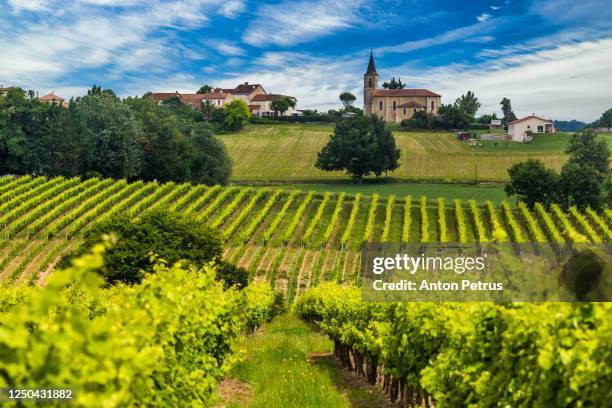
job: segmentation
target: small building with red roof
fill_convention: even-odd
[[[530,141],[535,134],[555,133],[554,122],[533,114],[508,123],[508,133],[513,141],[522,142]]]

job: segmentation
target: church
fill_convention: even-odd
[[[387,122],[393,122],[400,123],[402,120],[411,118],[416,111],[423,111],[437,116],[441,101],[441,95],[435,93],[426,89],[378,89],[378,82],[379,77],[376,70],[373,54],[371,53],[367,69],[367,71],[364,76],[364,115],[377,115]]]

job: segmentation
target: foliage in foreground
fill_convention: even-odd
[[[77,259],[73,267],[53,274],[46,288],[0,288],[0,387],[14,386],[35,388],[60,387],[74,388],[78,406],[195,406],[208,404],[219,380],[242,356],[236,352],[237,337],[241,332],[255,328],[271,317],[274,295],[270,287],[256,285],[241,292],[233,288],[224,291],[222,284],[215,282],[215,267],[207,266],[199,270],[187,269],[179,264],[171,267],[160,264],[155,266],[155,273],[147,275],[139,286],[116,285],[109,289],[100,289],[103,281],[94,271],[102,266],[103,245],[96,245],[92,253]]]
[[[432,395],[439,407],[470,406],[524,406],[545,407],[606,406],[610,397],[609,379],[612,375],[612,345],[609,341],[612,327],[609,317],[612,307],[604,303],[573,304],[569,303],[516,304],[472,303],[467,304],[397,303],[367,303],[361,301],[359,289],[328,283],[312,289],[297,299],[295,309],[302,318],[316,322],[335,343],[336,353],[350,365],[349,352],[353,355],[357,371],[366,374],[371,381],[376,380],[376,371],[382,363],[385,374],[415,393]]]

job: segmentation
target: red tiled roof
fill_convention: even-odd
[[[225,99],[227,96],[227,91],[226,93],[224,89],[223,91],[215,91],[203,94],[202,93],[203,99]]]
[[[262,86],[259,84],[251,84],[245,83],[239,85],[231,91],[231,93],[240,94],[249,94],[255,90],[258,86]]]
[[[373,91],[373,96],[379,96],[400,97],[404,96],[413,97],[438,97],[442,96],[426,89],[378,89]]]
[[[537,119],[543,121],[547,123],[551,123],[553,122],[535,115],[531,115],[520,119],[514,120],[516,121],[509,122],[509,124],[514,124],[525,121],[525,120],[532,119],[532,118]]]
[[[204,98],[204,94],[182,94],[181,93],[180,98],[183,103],[188,104],[196,108],[200,106]]]
[[[292,98],[292,99],[296,100],[296,98],[289,96],[278,94],[256,94],[252,99],[252,101],[271,101],[279,99],[286,97]]]
[[[153,99],[157,102],[163,101],[172,97],[179,96],[178,92],[173,92],[171,93],[152,93],[151,95]]]
[[[63,102],[64,100],[64,98],[62,98],[54,94],[54,92],[52,92],[39,98],[39,100],[43,101],[44,102]]]
[[[250,110],[258,110],[262,107],[260,105],[254,104],[249,104],[248,106]]]

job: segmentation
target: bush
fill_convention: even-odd
[[[74,253],[64,257],[60,262],[60,267],[67,267],[73,258],[88,252],[107,235],[113,234],[118,241],[104,253],[104,264],[98,271],[110,285],[119,282],[130,284],[139,283],[146,274],[153,272],[154,260],[152,254],[170,264],[183,260],[188,264],[199,268],[214,260],[222,258],[222,244],[218,233],[191,217],[162,208],[147,212],[140,218],[134,219],[127,213],[116,215],[109,219],[95,225],[85,233],[83,242]],[[240,277],[240,272],[232,270],[229,266],[221,266],[220,275],[229,277],[229,285],[245,282]]]
[[[225,128],[228,130],[234,131],[242,129],[248,122],[252,115],[246,103],[243,100],[237,99],[232,101],[225,105],[224,110],[224,118],[223,123]]]
[[[226,288],[230,287],[235,286],[239,288],[248,286],[248,281],[249,275],[246,269],[230,263],[223,260],[221,260],[216,263],[216,267],[217,277],[224,282]]]
[[[467,128],[467,129],[472,130],[489,130],[490,126],[488,124],[474,123],[470,123]]]
[[[74,267],[52,274],[47,286],[33,289],[19,299],[12,296],[11,304],[0,310],[3,334],[0,338],[0,387],[14,386],[49,388],[72,388],[75,393],[75,406],[98,406],[115,407],[138,406],[210,406],[218,382],[239,360],[237,336],[246,326],[244,297],[236,290],[223,290],[222,285],[214,281],[215,269],[209,266],[199,270],[178,265],[171,267],[154,265],[155,273],[148,274],[139,286],[118,285],[106,290],[100,288],[103,282],[94,272],[103,268],[102,245],[96,245],[93,253],[77,260]],[[259,315],[267,316],[267,301]],[[7,290],[0,288],[0,299],[4,299]]]

